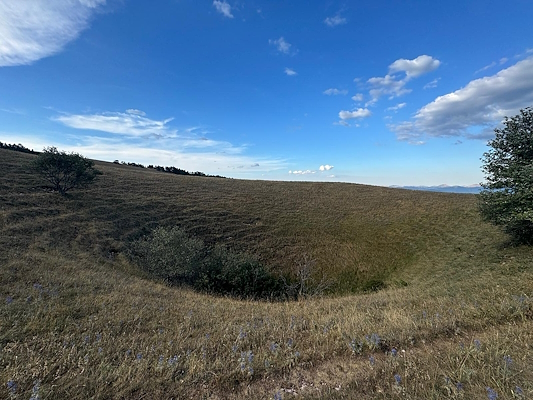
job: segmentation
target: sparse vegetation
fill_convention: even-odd
[[[503,129],[495,129],[496,136],[488,143],[491,149],[485,153],[483,159],[487,182],[483,184],[484,189],[480,194],[480,206],[483,217],[487,220],[503,227],[511,236],[515,242],[533,244],[533,107],[520,110],[520,114],[509,118],[505,118]]]
[[[497,394],[498,400],[527,399],[533,395],[533,361],[530,355],[533,341],[533,249],[529,246],[504,247],[507,237],[495,227],[480,220],[476,196],[417,192],[346,184],[260,182],[201,178],[158,173],[153,170],[96,162],[104,174],[85,192],[73,192],[67,202],[41,188],[39,177],[26,171],[36,156],[0,149],[0,350],[0,398],[28,399],[35,393],[43,399],[173,398],[254,399],[328,398],[345,399],[486,399]],[[188,238],[197,238],[210,250],[221,244],[232,254],[247,252],[278,271],[305,270],[306,260],[315,260],[314,282],[333,279],[328,295],[283,302],[251,301],[206,294],[156,281],[126,256],[130,245],[160,227],[180,227]],[[361,293],[372,279],[388,285],[377,292]]]

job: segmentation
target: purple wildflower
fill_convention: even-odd
[[[498,395],[496,391],[489,387],[486,388],[487,392],[487,395],[489,400],[496,400],[498,397]]]

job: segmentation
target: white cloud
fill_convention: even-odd
[[[505,64],[508,60],[508,58],[504,57],[500,59],[498,63],[497,63],[494,61],[487,65],[483,67],[476,71],[475,72],[474,74],[477,74],[484,71],[489,69],[499,64],[500,65],[501,65]]]
[[[399,72],[405,72],[408,78],[417,77],[424,74],[432,71],[438,68],[441,63],[440,61],[430,56],[426,55],[422,55],[412,60],[404,59],[399,59],[392,63],[389,67],[390,73]]]
[[[289,54],[292,45],[286,41],[283,37],[278,38],[280,39],[273,40],[269,40],[269,44],[276,46],[277,50],[282,53],[287,54]]]
[[[474,74],[477,74],[484,71],[489,69],[497,65],[497,63],[493,61],[489,64],[477,70]]]
[[[127,108],[126,113],[136,115],[142,116],[146,116],[146,113],[140,110],[134,109],[128,109]]]
[[[100,114],[82,114],[76,115],[66,114],[51,118],[69,127],[77,129],[92,130],[134,137],[152,136],[163,137],[173,137],[177,135],[177,130],[169,127],[167,124],[173,119],[171,118],[159,121],[146,118],[144,112],[137,110],[128,110],[124,113],[114,112],[108,112]]]
[[[343,110],[339,112],[339,118],[344,121],[345,120],[360,118],[364,118],[368,117],[372,115],[371,111],[366,108],[358,108],[357,110],[351,111],[345,111]]]
[[[491,76],[477,79],[470,82],[463,88],[439,97],[419,110],[412,121],[406,121],[390,127],[396,134],[399,140],[416,141],[425,136],[432,137],[441,137],[462,136],[472,139],[487,139],[492,127],[496,125],[506,116],[512,116],[518,113],[520,109],[533,104],[533,57],[529,57]]]
[[[289,171],[289,174],[304,175],[311,174],[315,174],[316,172],[317,171],[307,170],[295,170],[293,171]]]
[[[336,88],[329,88],[323,92],[323,94],[328,95],[345,95],[349,92],[346,90],[340,90]]]
[[[400,103],[395,106],[388,107],[387,110],[390,111],[395,111],[395,112],[399,110],[400,109],[404,108],[406,105],[406,103]]]
[[[363,94],[361,93],[359,93],[351,97],[352,100],[356,102],[361,102],[363,99]]]
[[[290,76],[294,76],[297,75],[297,72],[290,68],[288,68],[286,67],[284,71],[286,75]]]
[[[345,24],[347,23],[347,19],[338,15],[331,17],[327,17],[324,21],[325,24],[331,27],[332,27]]]
[[[328,171],[334,168],[335,167],[327,164],[325,165],[321,165],[319,168],[320,171]]]
[[[191,135],[174,137],[164,137],[157,140],[143,140],[138,137],[119,135],[109,137],[85,135],[87,134],[61,136],[52,134],[48,136],[40,133],[36,136],[19,133],[7,133],[0,131],[0,141],[10,143],[21,143],[26,147],[38,150],[48,146],[54,146],[61,150],[78,152],[89,158],[98,160],[111,161],[116,159],[150,165],[175,166],[190,171],[200,171],[210,174],[217,174],[241,178],[256,178],[263,173],[279,170],[284,170],[288,167],[286,160],[264,156],[256,156],[247,154],[248,146],[236,146],[228,142],[212,140]]]
[[[406,89],[405,86],[408,80],[404,79],[398,79],[394,76],[388,75],[388,74],[384,77],[375,77],[371,78],[367,81],[373,88],[369,92],[372,99],[368,104],[370,105],[375,103],[378,99],[384,95],[389,95],[390,98],[399,97],[403,95],[411,92],[411,89]]]
[[[430,82],[429,82],[425,85],[424,85],[423,89],[429,89],[437,87],[438,83],[441,78],[440,77],[435,79]]]
[[[28,65],[38,60],[60,52],[68,43],[76,39],[84,29],[88,28],[91,17],[100,6],[105,5],[105,0],[21,0],[17,1],[0,1],[0,66]]]
[[[231,5],[229,4],[225,1],[214,0],[213,2],[213,6],[215,7],[217,11],[223,15],[228,18],[234,18],[234,17],[231,12]]]
[[[412,60],[404,59],[399,59],[393,62],[389,67],[389,73],[384,77],[375,77],[368,79],[367,83],[371,85],[372,88],[369,92],[371,100],[365,104],[368,106],[375,104],[383,95],[388,95],[390,99],[410,93],[413,90],[405,88],[406,84],[412,79],[434,70],[442,63],[438,60],[428,55],[422,55]],[[395,74],[399,72],[405,72],[405,77],[401,78]]]

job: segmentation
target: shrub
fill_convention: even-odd
[[[47,147],[41,153],[33,163],[33,168],[47,180],[52,185],[53,189],[63,195],[69,190],[75,188],[84,186],[94,181],[101,172],[94,168],[94,162],[76,153],[67,153],[63,151],[59,151],[54,147]]]
[[[200,267],[205,256],[204,245],[202,241],[194,238],[189,238],[185,232],[176,227],[169,230],[159,227],[154,230],[151,236],[145,237],[133,243],[132,250],[132,255],[137,263],[146,271],[152,275],[166,280],[173,284],[182,284],[180,283],[192,284],[197,280],[200,272]]]
[[[173,285],[186,284],[200,290],[245,298],[280,298],[283,294],[281,281],[269,272],[267,268],[249,254],[232,252],[223,246],[217,245],[208,249],[201,240],[189,237],[184,231],[177,227],[170,229],[159,227],[154,230],[151,235],[133,242],[131,249],[131,255],[134,261],[153,276],[164,279]]]

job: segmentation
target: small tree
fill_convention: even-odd
[[[486,174],[486,183],[482,183],[483,189],[480,195],[480,210],[484,219],[501,226],[510,234],[514,241],[518,243],[533,244],[533,108],[529,107],[520,111],[520,114],[510,118],[506,117],[503,129],[495,129],[496,136],[487,144],[492,148],[485,153],[482,159],[484,164],[483,169]]]
[[[67,153],[64,151],[59,151],[54,147],[43,148],[43,152],[36,159],[33,164],[34,169],[44,177],[47,181],[53,185],[53,189],[64,195],[68,190],[86,185],[94,181],[97,175],[102,173],[94,168],[94,162],[76,153]]]

